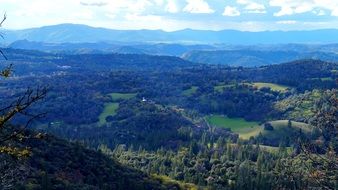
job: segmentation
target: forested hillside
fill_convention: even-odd
[[[13,64],[13,76],[1,81],[0,100],[2,107],[20,98],[28,87],[47,86],[48,92],[44,100],[28,109],[33,113],[46,112],[45,116],[34,120],[28,133],[39,134],[39,139],[24,138],[17,142],[7,142],[7,146],[14,145],[24,151],[24,158],[17,160],[7,155],[0,154],[14,165],[5,172],[21,172],[20,178],[5,177],[0,179],[19,188],[42,189],[48,187],[52,189],[261,189],[307,189],[324,187],[330,189],[337,188],[337,129],[337,63],[309,59],[258,67],[232,67],[221,65],[194,63],[176,57],[135,54],[77,54],[47,53],[27,50],[5,49],[4,52],[9,59],[3,63]],[[16,117],[11,120],[11,125],[19,125],[26,121],[20,117]]]
[[[257,49],[250,49],[228,50],[210,50],[206,51],[204,50],[186,52],[182,57],[182,58],[193,62],[211,64],[219,64],[231,66],[240,66],[251,67],[276,64],[302,59],[316,59],[326,61],[337,61],[337,53],[333,52],[315,51],[313,50],[301,51],[298,49],[283,50],[285,49],[279,50],[277,47],[271,46],[271,49],[263,50],[258,49],[265,49],[257,45]]]
[[[122,189],[181,189],[178,183],[173,182],[165,184],[159,180],[145,174],[139,171],[123,165],[111,159],[99,152],[87,149],[78,143],[71,143],[61,140],[49,135],[39,134],[35,135],[33,132],[25,131],[24,136],[35,136],[19,142],[11,142],[16,146],[18,150],[23,149],[27,155],[19,154],[13,151],[11,155],[5,155],[1,154],[1,163],[0,168],[2,173],[0,187],[2,189]]]

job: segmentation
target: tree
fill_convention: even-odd
[[[324,140],[323,142],[312,141],[308,139],[304,139],[300,142],[300,146],[301,152],[304,156],[302,157],[306,167],[309,171],[307,176],[313,184],[312,185],[316,187],[320,187],[323,189],[336,189],[337,187],[338,160],[337,153],[338,127],[337,122],[338,104],[337,93],[336,89],[324,92],[321,99],[316,107],[317,108],[312,125],[316,127],[320,130]]]
[[[287,123],[288,128],[291,128],[292,127],[292,123],[291,120],[288,120],[288,125]]]
[[[45,115],[44,113],[35,114],[30,112],[29,109],[37,102],[45,97],[47,92],[47,88],[37,87],[35,89],[29,88],[17,99],[12,102],[6,106],[0,109],[0,153],[9,153],[14,155],[17,153],[17,149],[7,146],[5,142],[19,140],[23,138],[23,134],[26,129],[32,122],[32,121]],[[11,64],[0,71],[0,80],[5,80],[10,77],[13,72],[13,65]],[[26,122],[20,126],[16,126],[11,124],[12,120],[18,116],[23,116]],[[0,24],[0,28],[2,25],[6,19],[6,15],[5,14]],[[0,52],[6,62],[7,58],[1,49]]]
[[[268,122],[264,124],[264,130],[273,131],[274,129],[272,125],[270,125],[272,124]]]

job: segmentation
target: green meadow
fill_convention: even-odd
[[[133,98],[138,94],[134,93],[111,93],[109,94],[114,102],[115,101],[130,99]]]
[[[183,91],[182,94],[182,95],[187,96],[191,96],[192,95],[197,91],[198,87],[196,86],[192,86],[192,87],[188,89]]]
[[[226,85],[218,85],[214,86],[214,91],[219,92],[220,92],[220,93],[224,91],[225,89],[230,88],[236,85],[232,84],[228,84]]]
[[[282,85],[271,83],[255,82],[257,83],[253,83],[251,84],[259,89],[266,87],[270,88],[273,91],[283,92],[287,91],[288,87],[289,89],[290,87],[283,85]]]
[[[109,95],[111,96],[112,100],[112,102],[110,103],[106,103],[103,111],[100,115],[99,118],[99,124],[102,125],[107,123],[106,121],[106,117],[110,116],[114,116],[119,107],[119,105],[118,101],[125,100],[133,98],[138,94],[134,93],[110,93]]]
[[[242,118],[230,118],[225,116],[217,115],[211,115],[213,116],[208,116],[206,119],[209,124],[209,125],[217,127],[227,128],[231,129],[232,132],[239,134],[239,137],[243,139],[248,139],[252,136],[256,136],[264,129],[260,126],[259,126],[258,122],[251,121],[247,121]]]
[[[278,140],[289,137],[294,134],[297,134],[300,130],[304,133],[309,133],[311,132],[313,128],[311,125],[304,123],[291,121],[291,127],[288,127],[288,120],[278,120],[269,122],[273,127],[273,129],[272,131],[268,131],[266,130],[262,131],[262,135],[266,137],[268,139],[274,140]]]
[[[110,116],[114,116],[115,115],[117,110],[119,107],[119,103],[106,103],[103,112],[100,114],[99,119],[99,124],[104,125],[102,124],[106,124],[106,117]]]

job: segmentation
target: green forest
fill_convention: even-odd
[[[337,63],[314,60],[302,60],[274,65],[249,68],[199,64],[172,57],[164,56],[105,54],[91,54],[75,55],[46,53],[35,51],[12,49],[3,49],[7,58],[2,77],[0,91],[2,122],[0,130],[2,137],[11,137],[0,141],[1,172],[0,189],[216,189],[237,189],[241,190],[270,189],[338,189],[337,137]],[[16,110],[18,114],[5,123],[6,113]],[[21,123],[29,123],[28,127],[21,129]],[[41,89],[47,89],[40,98]],[[8,102],[18,103],[7,107]],[[36,115],[40,115],[31,121],[29,119]],[[20,109],[28,103],[27,109]],[[6,72],[14,73],[6,77]]]

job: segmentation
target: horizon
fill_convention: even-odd
[[[148,28],[140,29],[120,29],[110,28],[102,26],[94,26],[86,24],[72,23],[58,23],[60,24],[55,24],[47,25],[32,27],[17,29],[12,29],[4,27],[3,28],[4,30],[13,31],[20,31],[34,29],[39,29],[48,27],[52,27],[65,25],[72,26],[70,25],[77,26],[85,26],[91,28],[100,29],[104,29],[120,31],[143,31],[141,30],[150,31],[160,31],[168,33],[182,31],[188,30],[197,31],[205,31],[218,32],[227,31],[246,32],[250,33],[271,32],[306,32],[317,31],[334,30],[338,30],[338,28],[325,28],[313,29],[309,29],[281,30],[283,29],[270,30],[252,31],[248,30],[230,29],[218,29],[220,30],[214,29],[202,29],[186,28],[168,31],[169,30],[159,29],[146,29]]]
[[[24,29],[55,25],[66,23],[79,24],[103,28],[119,30],[162,30],[168,32],[188,29],[197,30],[209,30],[214,31],[231,30],[257,32],[262,31],[297,31],[330,29],[338,29],[338,2],[327,0],[323,1],[313,0],[304,1],[300,0],[266,0],[262,1],[252,0],[235,0],[224,2],[215,0],[133,0],[117,1],[113,3],[107,0],[61,0],[57,1],[43,0],[33,0],[28,2],[23,0],[0,0],[2,7],[1,11],[7,14],[8,21],[4,23],[3,28],[10,30],[20,30]]]

